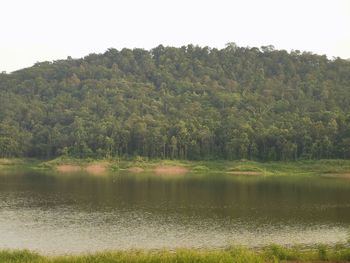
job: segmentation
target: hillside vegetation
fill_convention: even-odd
[[[276,50],[271,46],[257,48],[239,47],[232,43],[223,49],[219,49],[189,45],[179,48],[159,46],[149,51],[141,49],[110,49],[102,54],[91,54],[83,58],[38,63],[31,67],[8,74],[0,73],[0,157],[26,157],[53,158],[61,155],[82,158],[128,157],[137,156],[152,158],[185,159],[230,159],[281,160],[335,158],[350,158],[350,62],[339,58],[330,60],[326,57],[305,52]]]

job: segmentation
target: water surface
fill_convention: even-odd
[[[237,244],[256,247],[276,243],[284,245],[326,243],[332,244],[346,241],[350,220],[350,180],[314,176],[310,177],[290,176],[276,177],[248,176],[235,176],[224,174],[190,175],[182,176],[158,176],[150,174],[111,174],[107,176],[94,176],[86,174],[49,174],[28,172],[2,173],[0,177],[0,248],[24,248],[31,249],[47,254],[61,254],[91,252],[109,249],[128,249],[133,248],[150,249],[183,247],[200,248],[218,248],[233,244]]]

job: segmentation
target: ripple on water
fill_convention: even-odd
[[[200,248],[218,248],[233,244],[252,246],[262,246],[274,243],[285,245],[345,242],[350,221],[349,200],[350,185],[318,181],[297,179],[295,181],[283,178],[241,180],[220,178],[179,178],[175,180],[165,180],[155,177],[140,180],[134,177],[112,178],[69,176],[58,178],[53,176],[48,177],[32,176],[6,177],[7,184],[0,184],[0,248],[22,248],[31,249],[47,254],[58,254],[92,252],[109,249],[122,249],[139,248],[148,249],[185,247]]]

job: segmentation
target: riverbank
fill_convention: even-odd
[[[13,263],[21,263],[25,262],[29,263],[65,263],[72,262],[76,263],[89,262],[91,263],[96,262],[102,263],[107,262],[126,262],[130,263],[135,262],[151,262],[155,263],[160,262],[164,263],[197,262],[223,262],[257,263],[270,262],[350,262],[350,248],[340,245],[333,247],[329,247],[321,245],[317,248],[311,249],[299,247],[287,248],[275,245],[272,245],[265,248],[258,250],[235,247],[219,250],[209,250],[181,249],[173,251],[164,250],[160,251],[140,251],[136,250],[126,251],[104,252],[92,254],[65,256],[44,256],[37,253],[26,250],[13,250],[15,251],[6,250],[0,251],[0,262]]]
[[[43,170],[54,171],[61,173],[67,173],[84,172],[97,175],[115,172],[124,171],[132,173],[138,173],[151,172],[157,174],[170,174],[205,173],[212,172],[210,173],[222,172],[233,175],[244,175],[248,176],[259,175],[322,175],[332,177],[350,178],[350,160],[307,160],[283,162],[259,162],[243,160],[235,161],[218,160],[200,161],[172,160],[147,160],[140,158],[127,160],[113,159],[103,159],[99,160],[91,159],[78,159],[63,157],[50,160],[26,159],[0,159],[0,170],[21,169]]]

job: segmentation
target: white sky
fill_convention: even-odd
[[[82,57],[90,53],[100,53],[111,47],[119,49],[137,47],[150,49],[160,44],[174,46],[193,44],[221,48],[228,42],[234,42],[240,46],[258,47],[271,44],[278,49],[309,51],[320,54],[325,54],[330,58],[334,57],[350,58],[350,0],[201,0],[113,0],[0,0],[0,71],[11,71],[30,66],[39,61],[64,59],[68,56],[75,58]]]

